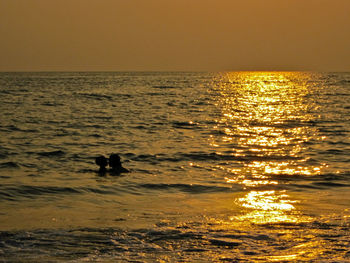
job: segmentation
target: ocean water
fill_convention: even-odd
[[[304,262],[350,262],[350,73],[279,72],[166,73],[148,72],[102,73],[0,73],[0,262]],[[94,162],[95,156],[119,153],[124,166],[131,172],[117,176],[112,174],[100,175]]]

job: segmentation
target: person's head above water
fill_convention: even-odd
[[[109,165],[111,168],[111,172],[115,174],[125,173],[129,172],[129,170],[123,167],[121,162],[120,157],[118,154],[111,154],[109,158]]]
[[[113,169],[117,169],[121,167],[122,167],[120,159],[120,156],[117,154],[111,154],[109,158],[109,166],[113,168]]]
[[[109,161],[106,157],[102,156],[96,157],[95,162],[99,167],[100,167],[99,172],[101,175],[105,175],[108,171],[110,175],[117,175],[121,173],[126,173],[130,171],[122,166],[120,158],[121,157],[117,154],[111,154],[109,158]],[[107,171],[106,166],[108,165],[108,163],[111,168],[111,169]]]
[[[108,161],[106,157],[102,156],[98,156],[100,157],[96,157],[95,162],[99,167],[100,165],[100,171],[105,171],[106,169],[107,164],[108,166]]]

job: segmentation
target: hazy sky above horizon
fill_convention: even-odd
[[[150,71],[175,70],[213,71],[232,70],[306,70],[329,71],[350,71],[350,0],[0,0],[0,71],[117,71],[140,70]]]

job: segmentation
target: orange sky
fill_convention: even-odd
[[[307,70],[330,71],[350,71],[350,0],[0,0],[0,71],[109,71],[148,70],[152,71],[173,70],[215,71],[228,70]]]

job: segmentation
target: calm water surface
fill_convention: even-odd
[[[91,261],[114,262],[301,262],[345,262],[350,260],[350,73],[268,72],[234,72],[230,73],[0,73],[0,261],[19,262],[72,262]],[[107,155],[120,152],[124,166],[132,172],[121,176],[99,176],[93,159],[100,154]]]

